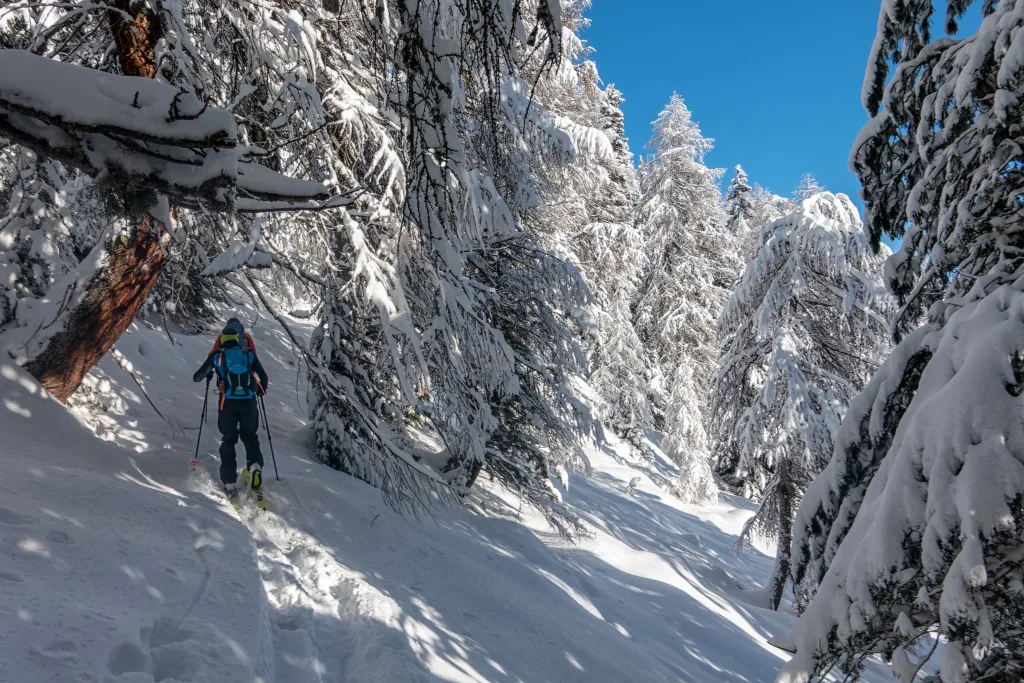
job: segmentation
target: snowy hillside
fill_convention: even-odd
[[[201,455],[207,472],[189,476],[203,387],[190,381],[211,340],[205,337],[174,337],[137,325],[117,345],[162,415],[187,431],[174,430],[150,407],[127,372],[110,357],[104,359],[97,390],[107,389],[108,413],[68,412],[11,363],[0,369],[0,433],[5,434],[0,460],[0,681],[23,683],[62,681],[265,683],[448,681],[644,681],[769,682],[787,655],[767,642],[788,632],[792,617],[753,607],[772,560],[754,550],[737,557],[731,545],[751,511],[749,503],[725,496],[711,508],[686,507],[657,486],[670,472],[628,461],[611,450],[592,454],[595,475],[588,480],[573,477],[565,495],[592,527],[593,537],[572,548],[558,541],[539,520],[490,492],[477,500],[489,511],[481,517],[464,509],[440,510],[435,519],[402,519],[382,503],[379,490],[309,460],[312,439],[304,421],[304,384],[280,330],[263,320],[252,331],[273,383],[268,403],[281,480],[266,482],[273,513],[256,516],[250,504],[238,516],[214,487],[216,429],[205,427]],[[641,478],[631,496],[625,492],[634,476]]]

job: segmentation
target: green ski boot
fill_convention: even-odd
[[[261,489],[262,481],[262,472],[259,463],[254,463],[251,467],[247,467],[242,471],[243,479],[250,489],[257,506],[263,511],[267,510],[266,501]]]
[[[232,505],[236,510],[240,510],[241,505],[240,504],[237,488],[235,484],[230,483],[224,485],[225,494]]]

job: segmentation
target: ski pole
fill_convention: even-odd
[[[272,443],[272,439],[264,401],[264,397],[261,393],[259,397],[261,410],[265,429],[267,433],[268,440],[275,472],[275,479],[280,482],[276,460]]]
[[[189,466],[196,467],[199,465],[198,456],[201,440],[202,428],[206,420],[208,403],[209,387],[210,387],[211,377],[207,376],[206,389],[200,423],[195,455]]]

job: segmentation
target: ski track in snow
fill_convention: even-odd
[[[0,361],[0,682],[179,683],[349,683],[635,681],[753,683],[771,680],[788,655],[767,642],[788,633],[793,617],[760,609],[757,586],[769,575],[772,559],[755,550],[737,556],[731,548],[753,505],[725,495],[712,508],[685,507],[660,487],[674,476],[671,463],[632,461],[620,444],[593,453],[593,478],[571,477],[565,496],[592,526],[593,537],[571,546],[554,537],[543,521],[503,493],[482,485],[473,500],[485,516],[460,509],[435,511],[435,519],[404,519],[385,506],[377,490],[309,460],[313,436],[305,426],[305,391],[292,353],[280,329],[264,320],[251,329],[272,382],[267,401],[282,480],[277,483],[263,431],[267,498],[273,512],[259,515],[249,500],[237,514],[218,491],[215,417],[203,429],[201,456],[205,471],[188,474],[204,386],[190,382],[213,337],[168,337],[138,324],[117,343],[161,411],[179,428],[173,429],[155,414],[125,371],[108,356],[98,370],[127,404],[125,413],[68,411],[52,400],[21,370]],[[892,681],[889,675],[873,665],[866,681]],[[641,482],[629,493],[628,482],[640,475]]]

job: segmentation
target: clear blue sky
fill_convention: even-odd
[[[582,36],[597,52],[593,55],[604,83],[613,83],[623,92],[627,134],[634,154],[643,154],[651,133],[651,124],[675,90],[683,97],[707,137],[715,138],[715,150],[708,156],[708,165],[727,169],[725,182],[732,177],[734,165],[741,163],[751,179],[783,195],[790,195],[804,173],[813,173],[827,189],[848,194],[858,202],[859,183],[847,164],[853,141],[868,118],[860,103],[862,82],[879,15],[880,0],[727,0],[713,2],[686,0],[594,0],[588,15],[593,23]],[[961,28],[973,31],[977,25],[978,1]],[[940,2],[935,16],[944,18],[945,2]],[[941,18],[932,29],[935,36],[941,27]]]

